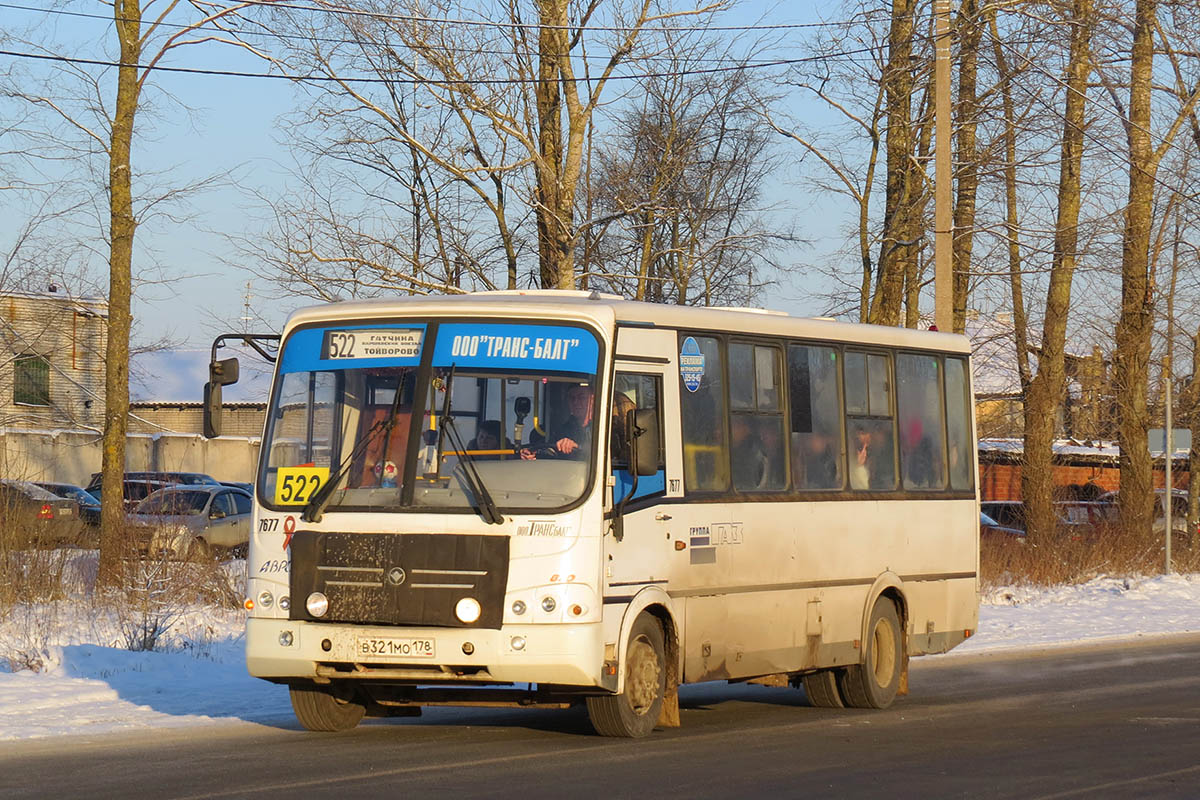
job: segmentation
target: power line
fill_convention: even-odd
[[[295,82],[424,85],[513,85],[538,83],[536,78],[506,78],[443,80],[420,78],[397,78],[315,75],[302,76],[279,73],[258,73],[206,68],[175,67],[162,65],[129,64],[110,60],[81,58],[42,53],[33,53],[0,49],[0,55],[11,57],[82,65],[108,67],[134,67],[140,70],[161,72],[229,77],[275,79]],[[874,52],[876,48],[862,48],[826,55],[759,62],[752,64],[685,70],[612,75],[607,79],[611,81],[677,77],[705,74],[716,74],[744,70],[770,68],[819,61]],[[570,78],[561,77],[556,80],[585,83],[595,80],[590,76]]]
[[[244,4],[292,10],[381,19],[404,22],[427,23],[473,27],[491,27],[518,30],[554,30],[625,33],[635,31],[666,32],[732,32],[789,30],[834,27],[846,23],[840,22],[790,23],[732,26],[597,26],[545,25],[538,23],[500,22],[489,20],[478,20],[428,17],[416,15],[393,14],[356,9],[316,6],[266,0],[238,0]]]
[[[246,29],[208,25],[192,25],[161,21],[156,26],[176,30],[224,33],[239,37],[250,36],[289,41],[317,42],[327,44],[362,44],[364,40]],[[129,21],[130,18],[86,12],[47,8],[0,2],[0,8],[77,18],[100,20],[110,24],[116,21]],[[489,50],[474,48],[454,48],[438,47],[439,52],[482,54],[503,56],[512,55],[511,51]],[[737,61],[733,57],[695,58],[694,62],[719,64]],[[610,56],[599,54],[592,56],[577,56],[584,60],[607,62]],[[672,56],[641,55],[637,60],[670,60]],[[736,63],[751,65],[772,63],[764,59]]]

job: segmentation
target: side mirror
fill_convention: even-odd
[[[216,520],[223,519],[228,515],[222,510],[218,508],[210,510],[209,519]]]
[[[236,383],[239,378],[239,362],[236,357],[217,361],[211,361],[209,367],[210,381],[204,385],[203,406],[203,434],[205,438],[214,438],[220,436],[222,427],[222,386]]]
[[[655,409],[649,409],[638,409],[630,412],[633,418],[627,428],[630,432],[630,452],[634,454],[636,462],[635,467],[638,476],[654,476],[659,470],[659,435],[657,414]]]
[[[232,358],[210,362],[209,369],[211,383],[222,385],[230,385],[236,383],[239,379],[240,368],[238,358]]]
[[[204,385],[203,398],[203,436],[210,439],[220,436],[222,425],[222,384],[209,382]]]

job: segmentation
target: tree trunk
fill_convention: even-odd
[[[573,268],[571,264],[571,210],[569,202],[564,210],[565,192],[563,170],[564,153],[560,59],[568,57],[567,2],[563,0],[540,0],[538,7],[541,26],[539,30],[539,71],[536,89],[539,152],[536,162],[536,212],[541,288],[573,289]]]
[[[953,331],[962,334],[965,330],[978,181],[978,169],[976,145],[977,105],[977,60],[982,31],[977,0],[963,0],[960,8],[958,24],[960,48],[959,59],[959,76],[957,161],[959,165],[957,179],[957,192],[953,215],[952,286]]]
[[[139,0],[118,0],[114,5],[115,24],[120,44],[120,64],[117,76],[117,93],[112,125],[109,157],[110,205],[110,267],[109,308],[105,379],[105,413],[102,460],[102,494],[106,501],[102,504],[101,521],[99,583],[112,584],[117,580],[128,543],[124,541],[125,517],[123,498],[123,482],[129,396],[129,338],[131,323],[131,265],[136,222],[134,215],[131,182],[131,145],[140,90],[138,68],[141,52],[141,12]]]
[[[886,163],[887,173],[883,236],[877,270],[875,293],[872,299],[869,322],[894,326],[899,325],[907,263],[914,257],[913,243],[907,237],[911,228],[911,200],[910,196],[913,147],[911,124],[911,101],[914,85],[912,54],[915,0],[892,0],[892,18],[889,36],[889,61],[884,74],[887,115]]]
[[[1027,320],[1023,295],[1023,271],[1021,258],[1016,159],[1016,122],[1012,91],[1013,75],[1009,68],[1003,43],[998,30],[995,5],[988,5],[989,25],[999,78],[1004,119],[1004,180],[1006,203],[1006,217],[1005,226],[1016,357],[1021,393],[1026,396],[1031,381],[1027,335]]]
[[[1031,381],[1025,402],[1024,463],[1022,470],[1022,496],[1025,504],[1027,535],[1034,542],[1048,538],[1055,530],[1055,516],[1053,508],[1053,443],[1056,421],[1065,389],[1065,335],[1069,312],[1073,273],[1076,264],[1081,188],[1080,175],[1084,138],[1087,80],[1091,70],[1090,47],[1092,0],[1074,0],[1071,17],[1068,21],[1071,39],[1066,85],[1066,102],[1060,160],[1060,173],[1055,241],[1047,294],[1042,344],[1036,376]]]
[[[1152,466],[1148,446],[1147,432],[1150,423],[1147,402],[1151,337],[1153,329],[1153,289],[1149,273],[1149,252],[1152,229],[1152,209],[1157,162],[1150,138],[1153,54],[1153,33],[1156,22],[1156,0],[1137,0],[1132,51],[1128,134],[1130,162],[1128,202],[1126,206],[1122,256],[1122,305],[1116,332],[1116,350],[1114,358],[1114,379],[1118,416],[1118,438],[1120,446],[1121,489],[1119,496],[1122,520],[1127,532],[1134,535],[1150,535],[1154,504]]]

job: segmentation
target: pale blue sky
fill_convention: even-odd
[[[239,183],[210,190],[191,199],[187,207],[193,218],[177,224],[156,224],[139,230],[138,248],[155,248],[166,267],[167,282],[140,290],[134,310],[139,338],[146,340],[167,336],[195,347],[207,347],[220,326],[215,317],[236,321],[241,316],[248,275],[222,262],[232,251],[217,231],[244,231],[251,187],[269,193],[280,185],[291,158],[276,134],[276,119],[293,108],[295,90],[284,81],[229,77],[159,73],[157,83],[193,110],[191,116],[172,106],[161,106],[159,117],[140,120],[154,124],[153,135],[135,150],[135,167],[169,170],[172,179],[188,180],[212,173],[230,172]],[[798,189],[789,176],[772,187],[770,201],[796,220],[799,233],[815,240],[812,248],[795,248],[785,259],[816,263],[843,241],[837,236],[843,211],[826,205],[815,211],[811,193]],[[97,58],[111,57],[111,23],[100,19],[71,19],[6,8],[0,11],[17,28],[43,20],[58,26],[58,32],[85,42],[79,55]],[[164,64],[252,72],[263,72],[263,63],[246,53],[217,43],[177,51]],[[825,278],[813,275],[771,291],[763,305],[800,314],[819,314],[825,310],[809,294],[814,280],[823,288]],[[268,299],[271,289],[255,280],[252,289],[256,312],[271,321],[281,321],[291,309],[309,302],[300,298]],[[786,12],[769,15],[770,24],[814,22],[820,10],[805,2],[784,4]],[[744,24],[758,20],[778,3],[746,2],[739,13],[726,18],[726,24]],[[809,34],[804,29],[785,32],[778,53],[783,57],[801,56],[801,40]],[[101,3],[73,3],[67,8],[92,13],[106,13]],[[26,6],[50,7],[50,0],[27,0]],[[0,70],[13,60],[0,56]]]

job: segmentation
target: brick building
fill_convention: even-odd
[[[104,299],[72,297],[52,285],[45,293],[15,292],[0,294],[0,420],[0,426],[28,429],[75,429],[100,430],[104,417],[104,388],[108,306]]]

